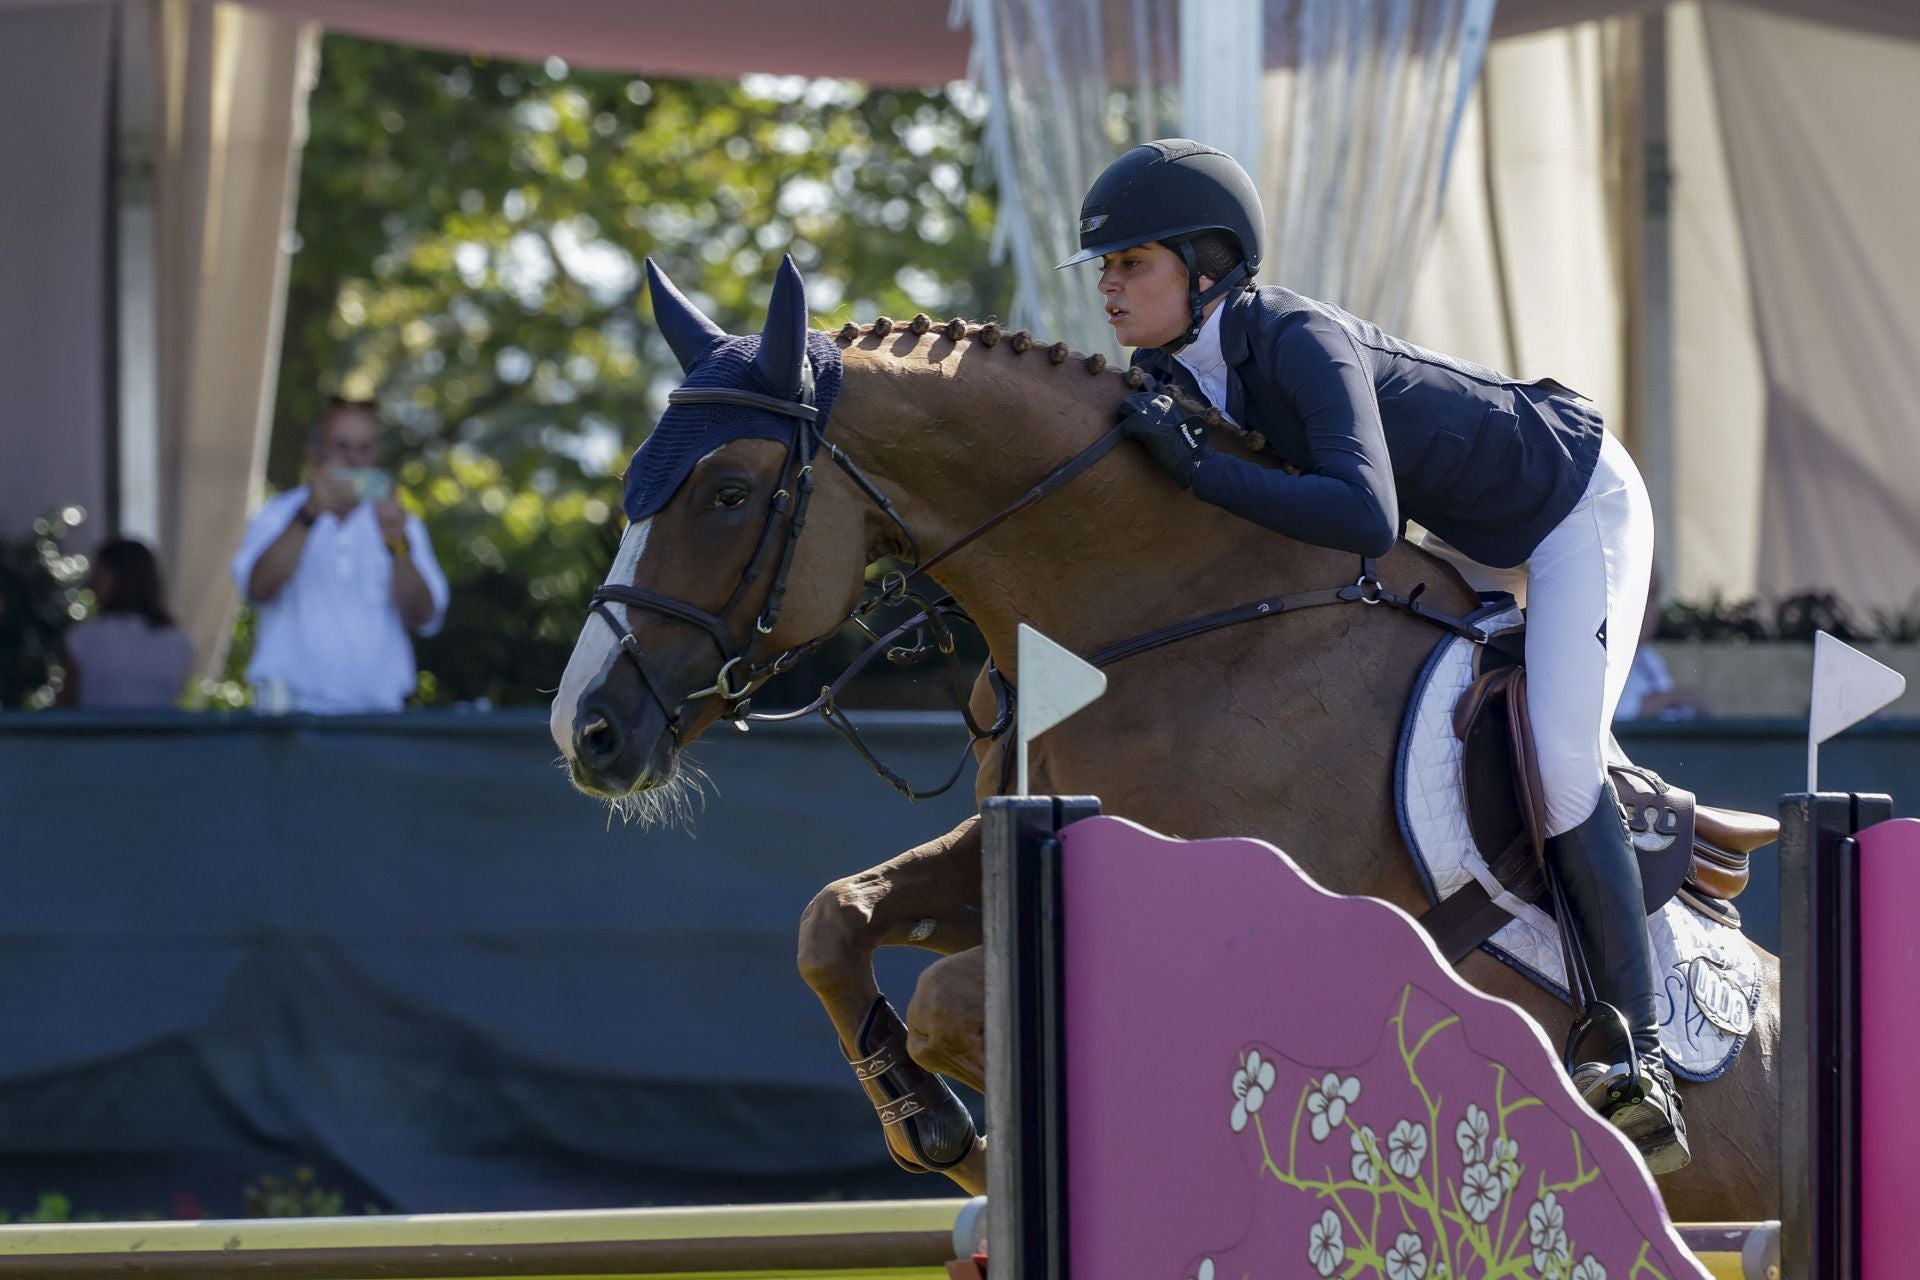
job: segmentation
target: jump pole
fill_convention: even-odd
[[[866,1280],[946,1280],[949,1262],[973,1250],[968,1200],[944,1200],[526,1213],[16,1225],[0,1226],[0,1280],[11,1277],[93,1278],[116,1276],[171,1280],[375,1280],[490,1280],[594,1276],[645,1278],[699,1275],[775,1275],[798,1279],[858,1276]]]

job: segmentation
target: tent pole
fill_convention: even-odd
[[[1671,556],[1677,529],[1677,452],[1674,435],[1674,356],[1670,136],[1668,93],[1667,14],[1663,7],[1638,17],[1640,100],[1639,104],[1637,161],[1641,201],[1633,214],[1639,221],[1638,287],[1632,291],[1632,356],[1637,368],[1633,414],[1637,461],[1647,483],[1657,532],[1655,558],[1666,584],[1677,582]]]
[[[162,476],[167,472],[160,446],[155,252],[153,74],[154,8],[144,2],[116,5],[116,112],[110,124],[113,140],[111,313],[114,389],[108,412],[113,434],[108,443],[115,485],[106,522],[116,533],[153,543],[171,570],[174,549],[166,542],[162,510]]]

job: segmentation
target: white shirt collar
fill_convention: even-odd
[[[1175,354],[1175,359],[1188,369],[1212,406],[1225,412],[1227,383],[1226,370],[1221,345],[1221,325],[1225,303],[1216,306],[1207,317],[1194,341]]]

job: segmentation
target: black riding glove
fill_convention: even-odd
[[[1143,391],[1127,396],[1116,416],[1124,434],[1141,442],[1156,462],[1184,489],[1191,489],[1195,470],[1211,453],[1204,418],[1184,412],[1166,395]]]

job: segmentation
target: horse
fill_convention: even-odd
[[[938,582],[977,624],[992,657],[970,692],[972,720],[994,722],[1001,681],[1018,688],[1016,628],[1026,622],[1080,655],[1250,599],[1352,584],[1355,556],[1284,539],[1183,493],[1134,446],[1114,448],[1033,502],[1036,483],[1110,434],[1116,408],[1142,376],[990,324],[877,321],[827,334],[809,330],[802,281],[790,261],[781,270],[760,335],[727,336],[648,263],[656,320],[688,375],[655,434],[667,432],[676,410],[745,425],[669,468],[646,464],[665,485],[630,523],[552,703],[551,730],[577,788],[623,804],[686,786],[685,748],[722,718],[739,718],[751,689],[857,612],[870,567],[890,557],[938,566]],[[1106,696],[1032,744],[1032,792],[1100,795],[1105,810],[1181,838],[1255,835],[1283,848],[1329,891],[1381,898],[1417,915],[1430,905],[1396,822],[1392,794],[1398,730],[1417,672],[1443,633],[1403,609],[1328,606],[1213,630],[1112,663]],[[878,947],[910,945],[936,952],[907,1006],[906,1051],[920,1068],[984,1087],[980,831],[977,818],[819,891],[799,923],[798,965],[853,1061],[880,994],[870,962]],[[1675,1219],[1731,1220],[1778,1215],[1779,961],[1764,954],[1765,988],[1745,1052],[1712,1086],[1681,1086],[1695,1159],[1659,1182]],[[1404,541],[1378,562],[1379,579],[1459,617],[1478,600],[1450,566]],[[1572,1017],[1560,999],[1478,950],[1458,965],[1462,977],[1553,1029]],[[977,799],[1005,786],[1008,736],[982,731],[975,744]],[[984,1138],[944,1171],[970,1194],[985,1190]],[[814,379],[838,374],[825,424],[804,420]],[[911,1168],[914,1154],[890,1124],[888,1150]],[[1228,431],[1219,447],[1274,465]],[[797,456],[798,442],[819,427],[818,453]]]

